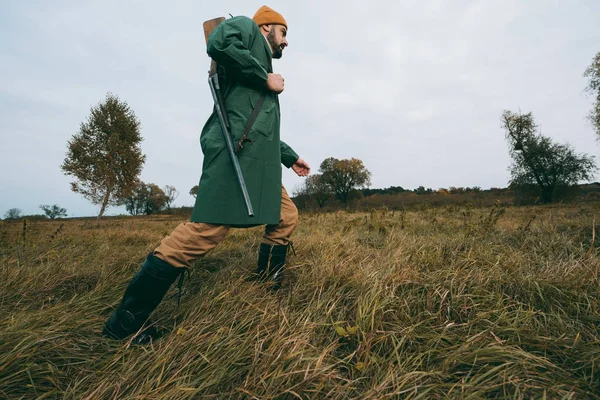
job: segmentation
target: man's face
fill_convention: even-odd
[[[274,59],[278,59],[282,57],[283,48],[287,47],[288,43],[286,38],[287,34],[287,28],[282,25],[277,25],[273,24],[267,36],[267,40],[269,44],[272,49],[272,56]]]

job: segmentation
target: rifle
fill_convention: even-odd
[[[249,217],[254,217],[254,213],[245,182],[233,145],[230,132],[230,126],[227,115],[224,101],[219,82],[217,67],[215,61],[211,59],[211,63],[208,80],[216,111],[229,155],[242,193],[247,211]],[[206,43],[208,43],[208,37],[218,24],[226,19],[221,17],[210,20],[204,22],[203,25]]]

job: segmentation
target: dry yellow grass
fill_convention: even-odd
[[[599,398],[600,386],[599,240],[594,233],[594,218],[600,215],[600,204],[511,208],[424,208],[419,211],[385,211],[301,215],[301,224],[294,236],[297,256],[291,256],[285,288],[274,296],[260,284],[245,282],[256,261],[256,251],[261,239],[261,229],[233,230],[218,248],[195,265],[190,280],[185,283],[181,305],[177,308],[177,289],[173,287],[153,317],[165,335],[151,346],[139,347],[102,338],[99,330],[147,253],[182,220],[168,217],[52,221],[0,223],[0,397],[90,399],[286,398],[369,399],[396,398]]]

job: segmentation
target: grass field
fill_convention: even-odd
[[[158,216],[114,219],[0,223],[0,398],[137,399],[287,398],[360,399],[409,398],[600,398],[600,332],[599,239],[594,231],[600,213],[600,203],[579,205],[511,208],[426,208],[410,211],[376,210],[370,213],[301,214],[301,224],[293,237],[297,254],[290,257],[285,287],[276,295],[245,279],[254,267],[262,229],[234,230],[216,250],[195,264],[177,307],[177,287],[173,286],[153,317],[165,335],[151,346],[141,347],[100,337],[101,326],[121,297],[126,286],[144,258],[182,219]]]

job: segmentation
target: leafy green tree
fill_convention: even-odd
[[[10,208],[4,215],[4,219],[8,220],[12,220],[20,218],[21,214],[21,210],[18,208]]]
[[[143,166],[145,159],[140,146],[142,139],[140,132],[140,122],[133,111],[126,102],[120,101],[118,97],[108,93],[106,99],[92,108],[87,121],[81,124],[79,132],[68,141],[67,155],[61,167],[65,175],[73,176],[76,180],[70,183],[72,191],[79,193],[96,205],[101,205],[98,217],[102,217],[108,205],[121,205],[126,197],[130,196],[135,187]]]
[[[366,168],[361,160],[355,158],[338,160],[338,159],[331,157],[324,160],[320,166],[321,178],[325,184],[329,187],[336,197],[346,206],[350,192],[354,189],[370,186],[370,180],[371,174]]]
[[[56,217],[60,217],[67,216],[67,210],[64,208],[59,207],[57,204],[55,204],[51,206],[49,205],[40,205],[40,208],[44,211],[45,215],[51,219],[55,219]]]
[[[365,197],[367,197],[374,194],[394,194],[406,192],[407,190],[400,186],[391,186],[388,188],[377,188],[371,189],[365,188],[361,189],[362,192]]]
[[[536,185],[541,193],[541,202],[546,203],[552,202],[555,189],[560,186],[570,186],[578,182],[592,179],[596,168],[593,157],[585,154],[577,154],[569,144],[556,144],[549,138],[539,134],[532,113],[524,114],[517,114],[510,111],[504,111],[502,115],[502,125],[505,130],[512,162],[510,167],[511,177],[511,185],[517,187],[524,187]]]
[[[418,195],[425,195],[434,193],[432,188],[425,188],[424,186],[420,186],[415,189],[412,191]]]
[[[314,174],[306,177],[303,193],[304,194],[315,200],[319,207],[320,208],[324,207],[327,202],[332,198],[332,190],[330,186],[325,181],[322,174]]]
[[[600,52],[598,52],[591,63],[585,71],[583,75],[588,79],[588,85],[585,89],[595,97],[595,101],[590,112],[588,117],[594,128],[597,135],[597,138],[600,142]]]
[[[195,198],[196,198],[199,187],[197,184],[190,189],[189,194]]]
[[[167,203],[167,197],[163,190],[154,183],[147,184],[143,182],[139,182],[132,195],[125,199],[124,202],[126,209],[131,215],[148,215],[162,211],[165,207]]]
[[[149,200],[146,204],[145,212],[147,216],[148,215],[162,211],[166,208],[168,200],[167,196],[165,193],[158,185],[150,183],[148,184]]]
[[[134,190],[131,195],[126,198],[123,202],[123,204],[128,212],[132,215],[136,216],[139,215],[143,215],[147,196],[147,189],[145,183],[139,182],[137,187]]]

